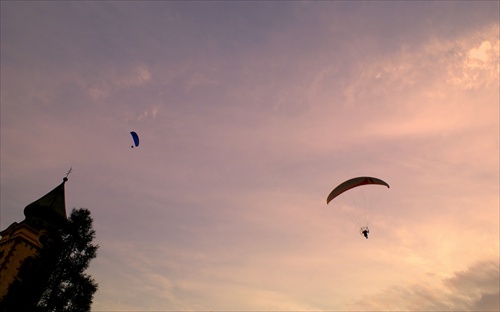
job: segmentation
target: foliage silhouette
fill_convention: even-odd
[[[66,226],[60,231],[62,242],[61,250],[55,264],[55,268],[49,278],[43,293],[37,305],[37,311],[77,312],[90,311],[91,306],[94,294],[97,291],[98,285],[92,277],[84,272],[89,266],[91,260],[97,256],[97,249],[100,247],[91,243],[95,237],[95,230],[92,229],[93,220],[88,209],[81,208],[72,210]]]

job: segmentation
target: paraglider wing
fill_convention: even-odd
[[[327,200],[327,204],[331,201],[336,197],[344,192],[356,187],[369,184],[373,184],[384,185],[388,187],[389,189],[389,185],[384,181],[380,179],[372,177],[359,177],[351,179],[350,179],[344,182],[339,185],[328,195]]]
[[[133,139],[135,147],[139,146],[139,138],[136,132],[133,131],[131,132],[130,133]],[[134,147],[133,145],[132,148]]]

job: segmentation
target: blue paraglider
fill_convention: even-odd
[[[134,145],[131,146],[131,148],[138,147],[139,145],[139,138],[136,132],[133,131],[131,132],[130,133],[132,137],[134,142]]]

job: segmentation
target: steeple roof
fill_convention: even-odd
[[[48,221],[58,223],[66,221],[67,219],[65,204],[65,184],[68,179],[65,177],[62,183],[56,187],[51,191],[42,197],[35,201],[25,207],[24,212],[26,219],[36,218],[40,218]]]

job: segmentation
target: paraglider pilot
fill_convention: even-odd
[[[362,227],[361,230],[362,235],[367,239],[368,239],[369,230],[368,227]]]

